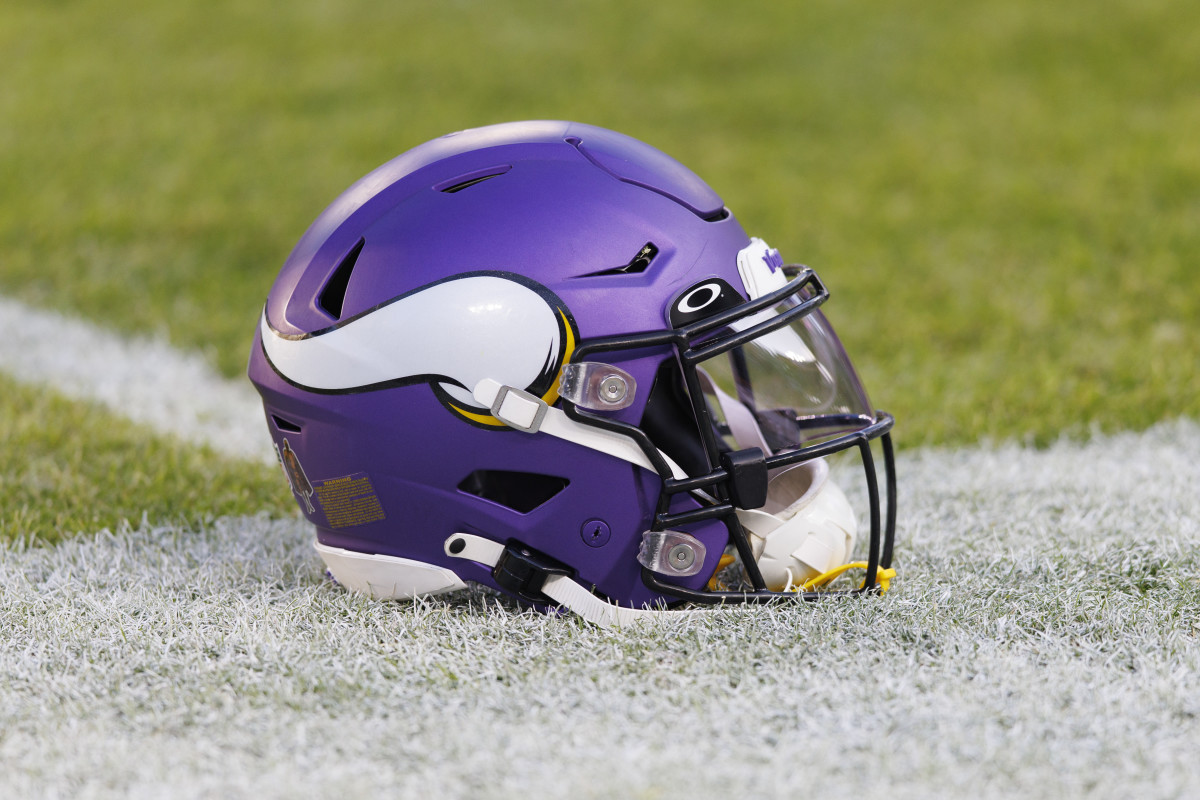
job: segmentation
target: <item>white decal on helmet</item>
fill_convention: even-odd
[[[783,260],[778,250],[769,246],[765,241],[757,237],[752,237],[749,245],[738,253],[737,260],[738,269],[748,296],[752,300],[779,289],[786,285],[787,280],[782,270]]]
[[[542,286],[506,273],[474,273],[428,285],[324,331],[293,337],[273,331],[264,312],[261,322],[263,349],[270,363],[283,378],[300,387],[321,392],[355,392],[416,383],[431,383],[445,405],[474,421],[492,425],[501,424],[476,403],[471,391],[484,377],[540,395],[550,403],[556,398],[557,374],[574,346],[573,322],[562,302]]]
[[[748,246],[738,252],[737,261],[739,273],[749,297],[753,300],[783,288],[789,282],[783,271],[783,260],[778,250],[769,246],[765,241],[757,237],[752,237]],[[767,351],[798,364],[814,363],[817,359],[792,328],[783,328],[765,334],[755,341],[756,345]],[[776,310],[766,309],[753,315],[730,324],[734,330],[746,330],[776,316]]]

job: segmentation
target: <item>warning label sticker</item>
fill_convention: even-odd
[[[335,529],[361,525],[386,519],[384,511],[367,474],[361,472],[315,483],[313,489],[315,498],[325,514],[329,526]]]

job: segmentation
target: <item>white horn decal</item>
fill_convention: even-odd
[[[552,403],[557,397],[557,374],[575,346],[573,321],[562,302],[546,288],[510,273],[473,273],[428,285],[323,331],[296,336],[281,335],[270,326],[264,310],[260,326],[264,351],[273,368],[287,381],[302,388],[325,393],[357,392],[416,383],[430,383],[444,404],[470,420],[489,425],[503,425],[474,401],[471,390],[485,377],[533,393]]]

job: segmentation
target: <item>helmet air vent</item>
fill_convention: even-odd
[[[272,414],[271,419],[275,426],[280,432],[297,434],[303,432],[300,425],[277,415]]]
[[[569,480],[560,477],[526,472],[495,470],[477,470],[466,477],[457,487],[459,491],[478,497],[522,514],[528,513],[543,505],[567,487]]]
[[[451,194],[456,193],[495,177],[505,174],[512,169],[511,165],[498,165],[481,170],[477,170],[466,174],[457,176],[434,186],[434,189],[443,193]]]
[[[660,251],[653,242],[647,242],[630,261],[624,265],[582,275],[576,277],[594,277],[639,274],[645,272]]]
[[[340,319],[346,292],[351,275],[365,243],[365,239],[361,238],[357,242],[343,258],[326,282],[317,299],[318,305],[328,314],[335,319]]]

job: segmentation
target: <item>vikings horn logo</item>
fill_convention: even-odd
[[[485,377],[528,392],[552,404],[558,397],[557,388],[560,369],[573,351],[578,335],[573,318],[562,301],[545,287],[522,276],[505,272],[469,272],[422,287],[323,330],[301,335],[283,335],[272,328],[264,311],[260,325],[264,353],[275,371],[294,386],[320,393],[353,393],[427,382],[444,406],[474,424],[500,428],[507,427],[474,401],[472,390]]]

